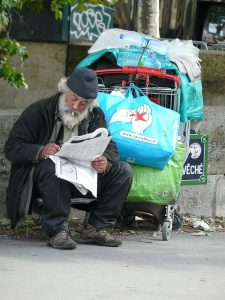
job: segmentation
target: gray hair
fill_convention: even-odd
[[[58,85],[58,92],[59,92],[63,94],[69,91],[71,91],[69,87],[67,85],[67,77],[62,77],[59,82]],[[94,107],[98,106],[98,104],[97,99],[88,99],[81,97],[78,95],[81,100],[88,101],[88,107],[89,111],[92,111]]]
[[[67,79],[66,77],[62,77],[59,82],[58,85],[58,92],[63,93],[68,92],[66,91],[70,91],[69,86],[68,88],[66,81],[67,83]]]

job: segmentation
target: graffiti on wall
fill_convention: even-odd
[[[70,43],[73,43],[75,41],[89,41],[94,42],[104,30],[112,28],[112,9],[108,7],[89,4],[87,9],[80,13],[76,9],[76,5],[71,7],[70,28]]]

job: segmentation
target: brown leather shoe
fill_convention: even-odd
[[[64,229],[56,235],[51,238],[48,243],[48,245],[54,248],[68,250],[72,250],[76,248],[76,242],[72,239],[68,230]]]
[[[79,243],[88,244],[96,244],[104,246],[115,247],[117,247],[121,245],[122,244],[122,240],[113,236],[105,229],[98,229],[97,231],[95,227],[93,227],[89,229],[83,229],[79,239]]]

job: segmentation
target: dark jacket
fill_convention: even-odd
[[[51,97],[37,101],[25,109],[19,118],[14,124],[4,148],[5,157],[11,162],[11,170],[6,202],[8,216],[11,220],[12,227],[15,227],[20,218],[25,216],[30,208],[30,206],[32,195],[32,175],[35,167],[39,162],[38,154],[41,148],[48,143],[52,137],[52,132],[59,117],[58,112],[58,101],[60,94],[58,93]],[[97,107],[80,123],[78,130],[78,135],[81,135],[92,132],[101,127],[107,128],[104,115],[101,109]],[[117,148],[114,142],[111,141],[104,153],[109,162],[113,162],[119,159]],[[63,126],[61,126],[57,137],[58,138],[50,142],[56,142],[62,139],[63,135]]]

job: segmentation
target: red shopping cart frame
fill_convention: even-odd
[[[153,68],[142,67],[128,66],[124,66],[126,67],[111,69],[107,69],[95,70],[95,71],[97,75],[116,74],[133,74],[137,76],[142,75],[149,77],[156,77],[170,80],[175,82],[176,84],[176,88],[179,88],[180,86],[180,80],[179,76],[166,73],[166,70],[157,69]]]

